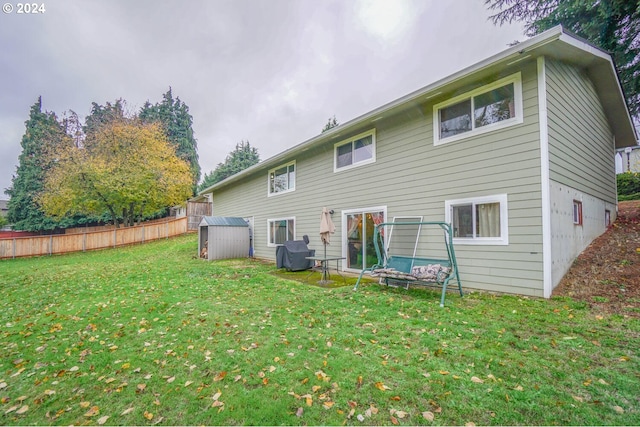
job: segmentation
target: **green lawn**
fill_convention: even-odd
[[[443,310],[439,306],[439,292],[388,288],[369,283],[354,292],[351,287],[322,288],[274,276],[275,266],[250,260],[206,262],[196,258],[196,236],[192,235],[146,245],[81,254],[0,261],[0,425],[20,424],[189,425],[468,425],[640,425],[640,367],[638,349],[640,326],[638,319],[602,316],[571,300],[553,300],[471,293],[462,298],[451,292]]]

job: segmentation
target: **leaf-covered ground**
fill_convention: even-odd
[[[368,282],[355,293],[351,287],[324,288],[274,276],[275,265],[249,260],[207,262],[197,258],[197,237],[192,235],[141,246],[72,255],[0,261],[0,425],[546,425],[640,425],[640,358],[638,352],[640,319],[594,311],[586,303],[561,296],[550,300],[476,293],[448,295],[446,307],[440,309],[438,292],[387,288]]]
[[[574,299],[584,301],[595,311],[606,313],[614,313],[624,316],[640,317],[640,201],[624,201],[619,203],[619,213],[617,221],[601,236],[594,241],[578,258],[553,293],[557,296],[569,296]]]

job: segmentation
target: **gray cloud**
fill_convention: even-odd
[[[44,108],[61,115],[69,109],[85,116],[94,102],[103,103],[123,97],[134,111],[146,101],[158,102],[169,87],[190,107],[199,148],[200,163],[204,172],[214,169],[240,140],[250,140],[264,159],[319,133],[329,117],[335,115],[342,123],[506,48],[507,43],[522,37],[522,26],[493,27],[481,2],[465,1],[398,0],[318,1],[274,0],[194,1],[60,0],[45,2],[46,12],[41,15],[2,14],[0,25],[0,190],[9,186],[17,164],[21,140],[30,107],[42,94]]]

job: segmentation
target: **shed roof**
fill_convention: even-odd
[[[242,227],[248,227],[247,222],[243,218],[239,217],[233,217],[211,216],[204,216],[199,226],[205,226],[203,225],[212,226],[219,226]]]

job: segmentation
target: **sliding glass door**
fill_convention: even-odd
[[[370,209],[343,211],[343,222],[346,226],[346,246],[344,250],[346,261],[345,265],[347,269],[354,270],[361,270],[369,267],[377,262],[377,257],[373,242],[374,230],[375,225],[384,222],[386,208],[374,208]]]

